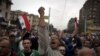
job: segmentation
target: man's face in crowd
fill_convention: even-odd
[[[14,44],[15,40],[15,36],[13,35],[9,37],[11,44],[13,42]]]
[[[40,13],[40,15],[44,16],[44,10],[41,10]]]
[[[10,51],[10,42],[7,40],[4,40],[0,41],[0,56],[2,56],[7,55]]]
[[[53,49],[57,49],[60,43],[57,35],[52,35],[51,38],[51,48]]]
[[[90,47],[91,44],[90,41],[86,41],[88,40],[84,41],[84,44],[82,44],[86,47]]]
[[[95,56],[95,54],[96,54],[94,50],[86,47],[87,48],[84,48],[80,49],[79,54],[78,56]]]
[[[31,41],[27,39],[25,39],[24,41],[23,39],[23,44],[24,50],[28,51],[30,49],[31,45]]]
[[[59,51],[63,54],[61,55],[65,55],[65,47],[63,46],[59,46]]]

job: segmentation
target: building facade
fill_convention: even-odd
[[[30,25],[31,28],[37,27],[38,25],[38,20],[39,22],[38,18],[39,19],[37,15],[31,14],[27,14],[29,13],[22,11],[18,10],[16,11],[12,11],[10,12],[11,18],[10,16],[11,22],[11,24],[16,24],[16,20],[19,18],[17,17],[23,14],[26,14],[28,18]]]
[[[80,18],[79,22],[81,23],[78,23],[82,26],[83,24],[84,28],[83,26],[84,29],[82,29],[84,30],[80,29],[85,32],[90,31],[95,31],[93,32],[98,31],[98,28],[100,28],[100,23],[99,25],[100,21],[100,6],[99,8],[100,4],[100,0],[87,0],[83,6],[80,11]]]
[[[9,21],[10,17],[11,5],[14,4],[10,1],[12,0],[0,0],[0,9],[3,16],[6,21]]]
[[[32,29],[35,28],[33,29],[37,29],[38,24],[39,20],[38,16],[36,15],[31,14],[27,15]]]

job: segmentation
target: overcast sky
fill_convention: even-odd
[[[51,8],[50,15],[50,23],[54,25],[54,27],[58,28],[59,29],[65,29],[67,26],[69,19],[73,17],[78,17],[79,19],[79,11],[82,7],[86,0],[12,0],[13,4],[12,6],[12,10],[20,10],[24,11],[38,15],[38,11],[37,11],[39,7],[43,6],[44,8],[45,6],[45,15],[48,15],[49,13],[49,8]]]

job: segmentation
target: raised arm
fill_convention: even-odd
[[[78,32],[78,27],[77,18],[73,19],[75,20],[74,25],[74,30],[71,36],[74,37]]]

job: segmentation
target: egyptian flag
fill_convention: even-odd
[[[27,15],[20,15],[22,16],[18,16],[18,20],[20,24],[19,23],[19,28],[23,29],[27,29],[25,30],[30,31],[30,25]]]

